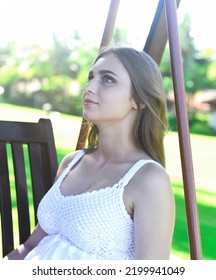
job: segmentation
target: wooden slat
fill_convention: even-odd
[[[21,122],[13,122],[13,123],[9,121],[1,121],[1,131],[4,133],[0,133],[0,141],[7,139],[8,143],[14,141],[14,135],[16,135],[16,142],[23,142],[21,143],[29,142],[33,142],[37,143],[46,142],[47,138],[45,133],[43,133],[44,126],[40,124],[28,122],[29,123]],[[34,132],[37,130],[37,133]]]
[[[46,134],[46,142],[43,144],[41,144],[41,150],[42,158],[43,168],[45,175],[45,191],[47,192],[50,187],[53,183],[56,175],[56,172],[58,168],[58,162],[57,160],[56,149],[54,140],[54,136],[50,120],[45,119],[41,119],[40,118],[39,123],[44,127],[42,132]],[[48,124],[49,121],[49,126]]]
[[[2,238],[3,256],[9,252],[13,249],[14,244],[13,233],[12,212],[11,198],[10,189],[9,175],[8,164],[7,156],[6,145],[4,142],[0,142],[0,154],[1,158],[0,163],[0,210],[1,216]]]
[[[16,193],[17,209],[18,213],[19,233],[20,243],[24,243],[30,234],[30,224],[29,207],[28,194],[26,181],[25,160],[24,162],[23,145],[20,143],[16,143],[16,142],[11,144],[12,148],[12,152],[14,168],[15,182],[16,189]]]
[[[45,194],[45,191],[43,187],[44,185],[44,172],[42,162],[40,146],[38,144],[34,143],[29,143],[28,147],[29,151],[29,157],[31,172],[32,188],[33,196],[33,200],[35,212],[35,223],[37,222],[37,218],[36,214],[38,207],[40,201]]]

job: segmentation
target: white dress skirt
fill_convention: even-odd
[[[48,235],[44,238],[41,241],[36,248],[29,253],[26,257],[25,260],[96,260],[100,258],[94,254],[87,253],[84,251],[71,244],[66,240],[62,238],[63,237],[59,234],[54,234],[56,235]]]

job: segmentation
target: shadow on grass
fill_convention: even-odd
[[[196,194],[198,205],[198,212],[200,228],[201,243],[203,259],[210,260],[216,260],[216,203],[214,204],[212,203],[216,201],[216,194],[208,191],[200,190],[196,190]],[[181,184],[175,183],[173,185],[175,197],[176,209],[176,220],[174,233],[173,240],[173,244],[172,248],[178,256],[188,259],[190,259],[190,254],[188,236],[187,223],[184,194],[183,187]]]

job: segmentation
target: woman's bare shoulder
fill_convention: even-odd
[[[141,169],[136,179],[135,178],[136,191],[137,195],[135,196],[136,200],[137,203],[145,197],[146,198],[160,198],[161,196],[165,199],[171,199],[172,201],[173,194],[172,187],[169,174],[167,172],[165,168],[155,162],[148,162],[150,163],[144,165]]]
[[[175,220],[175,201],[170,178],[165,169],[159,165],[154,163],[148,163],[142,167],[136,180],[136,185],[133,185],[134,192],[133,199],[134,220],[136,231],[136,255],[138,259],[168,259],[170,251]]]
[[[70,162],[77,156],[80,151],[81,150],[78,150],[71,152],[66,155],[65,156],[62,160],[60,164],[57,172],[57,176],[55,177],[59,177],[59,176],[67,167]]]

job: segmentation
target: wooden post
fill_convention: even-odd
[[[176,1],[170,0],[164,0],[165,2],[167,23],[170,51],[173,80],[175,100],[178,128],[179,141],[181,158],[184,188],[186,209],[187,218],[190,249],[191,259],[202,259],[200,236],[197,209],[194,178],[192,158],[190,139],[188,120],[186,106],[185,90],[184,85],[183,70],[179,36],[178,30],[177,13]]]
[[[103,46],[104,47],[109,45],[111,41],[116,19],[118,9],[120,1],[121,0],[111,0],[111,1],[107,18],[100,46],[100,50]],[[83,149],[83,147],[86,141],[88,130],[88,125],[85,119],[83,117],[77,144],[76,149],[77,150]]]
[[[149,33],[144,46],[143,50],[151,56],[157,63],[159,65],[161,61],[167,41],[167,36],[168,38],[167,32],[166,15],[165,13],[164,0],[159,0],[157,7],[151,26]],[[180,0],[176,0],[177,4],[177,8],[179,6],[180,2]]]

